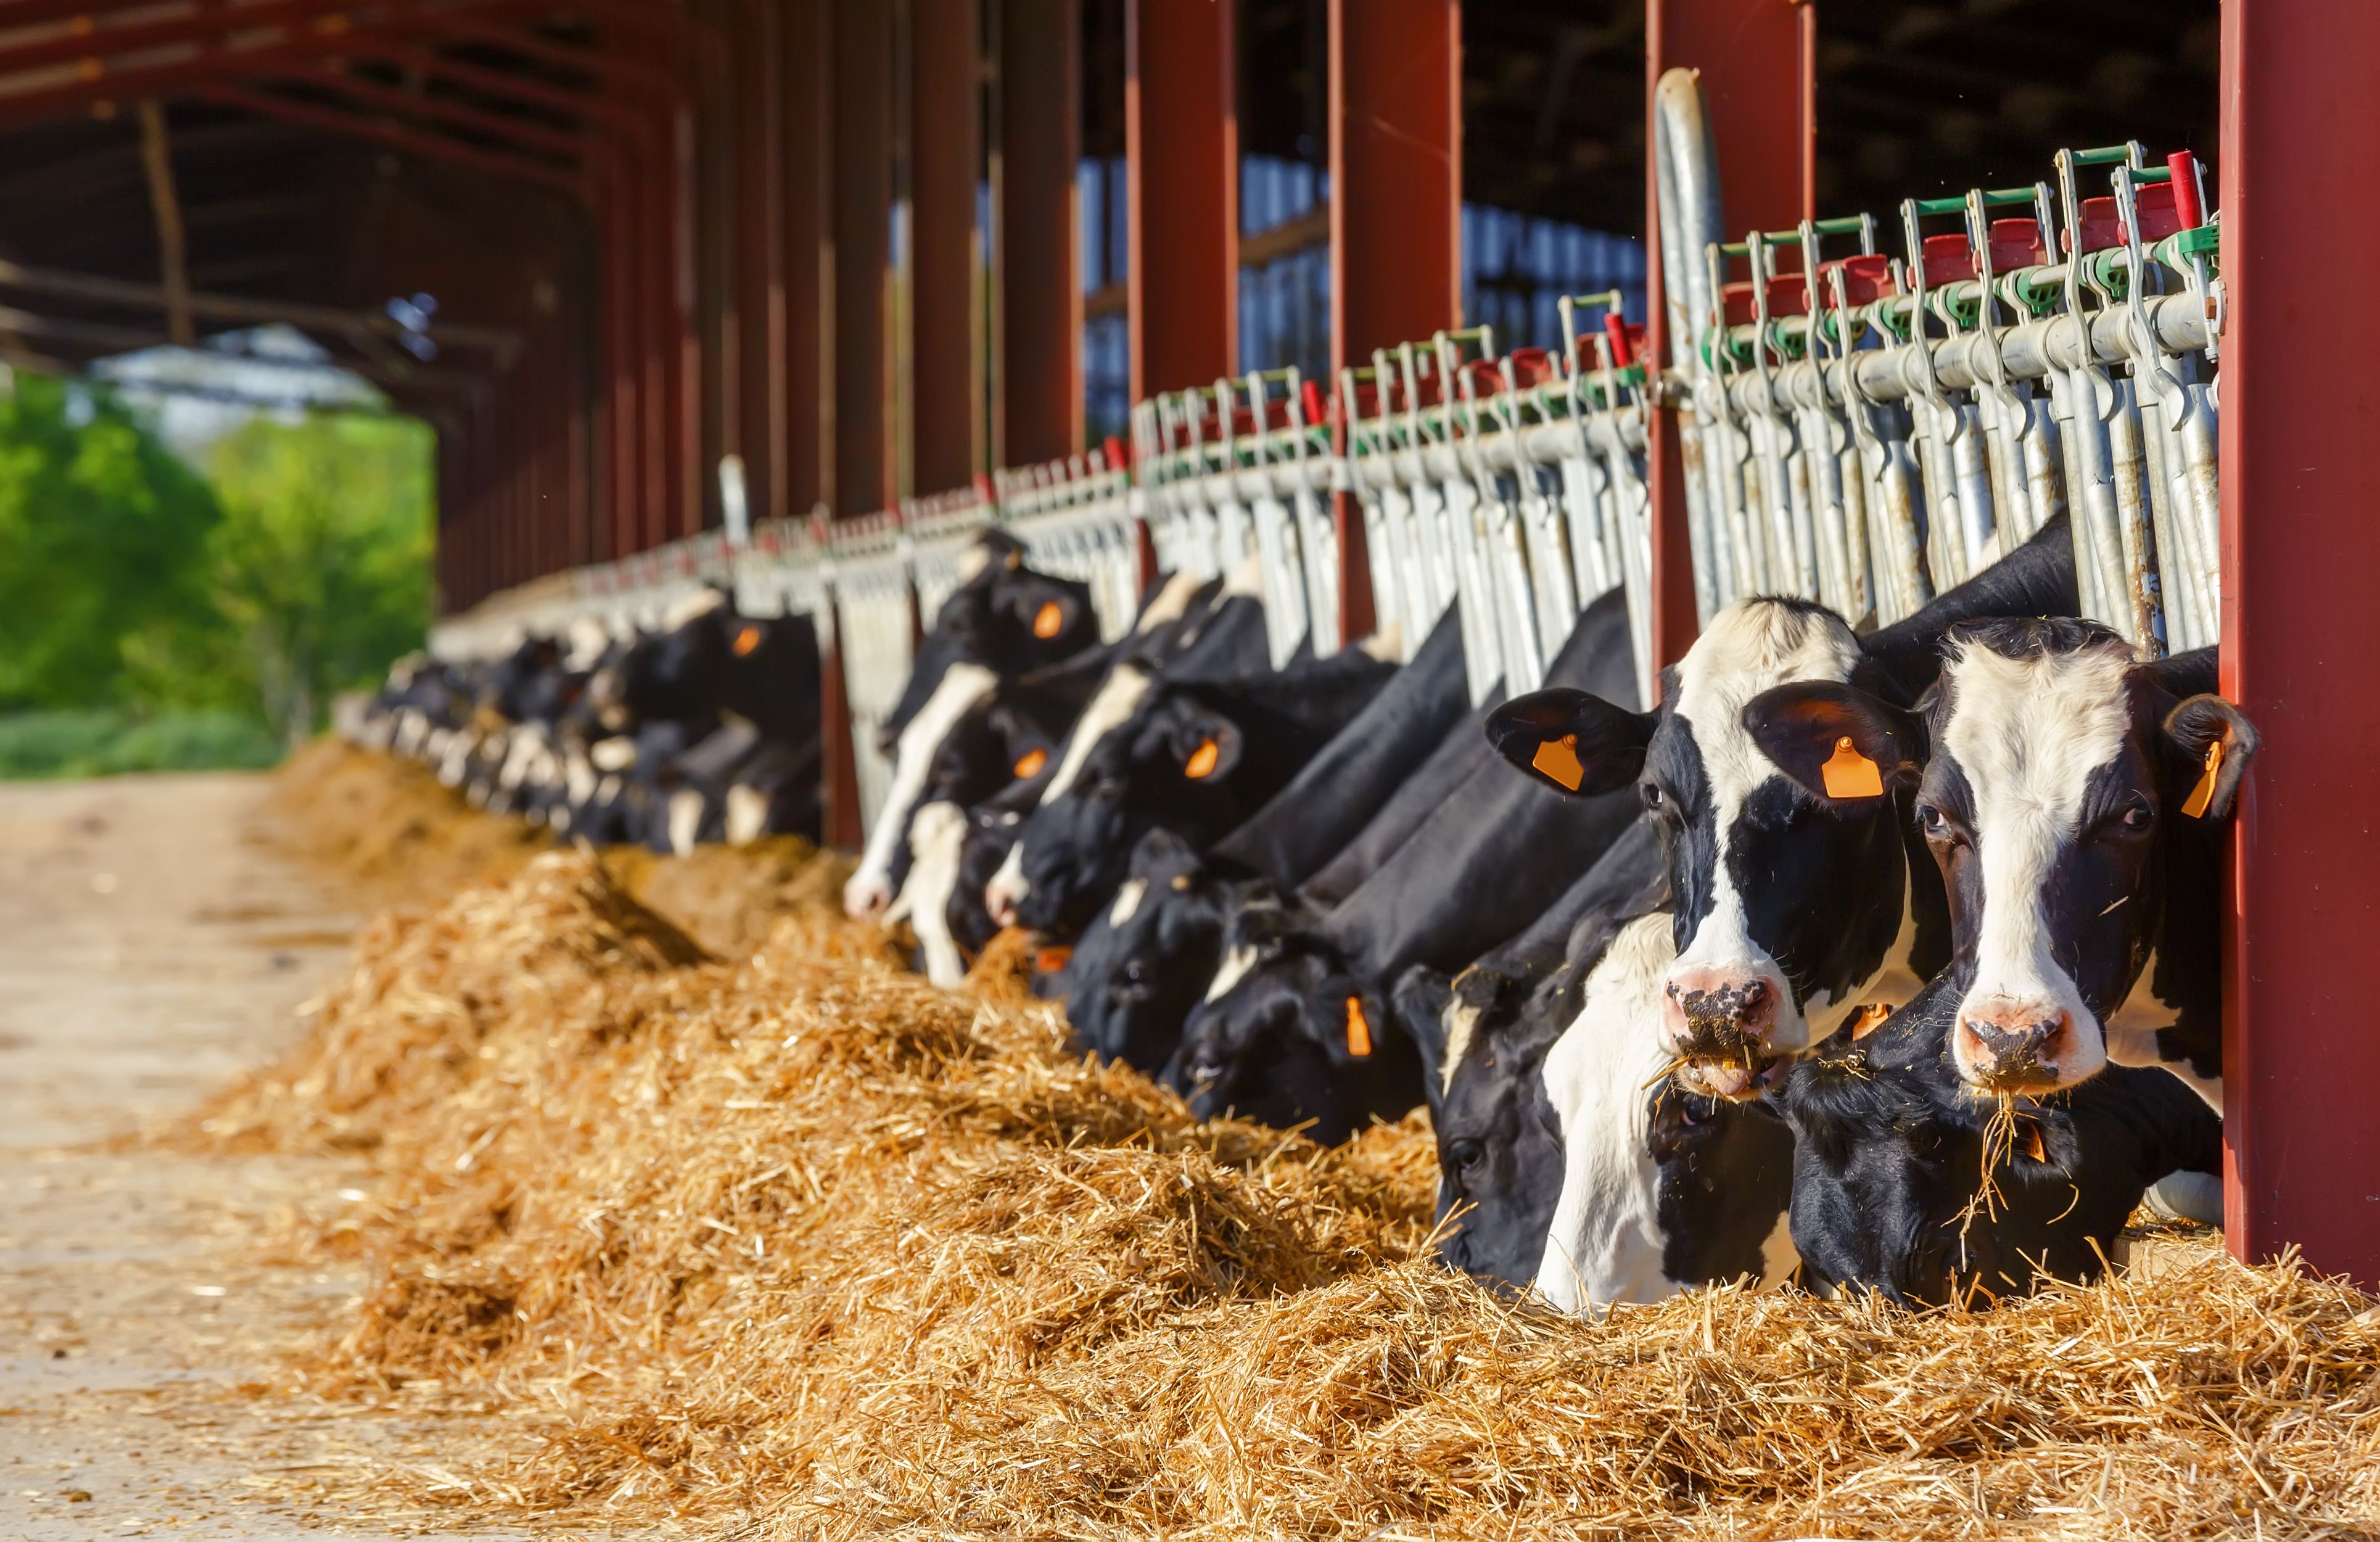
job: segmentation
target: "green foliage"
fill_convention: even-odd
[[[267,767],[278,760],[282,746],[254,716],[221,710],[163,712],[144,719],[104,708],[0,713],[0,779],[94,776],[131,771]]]
[[[0,709],[77,706],[124,698],[128,644],[203,624],[211,609],[202,575],[205,549],[220,516],[214,498],[194,473],[104,395],[74,393],[58,381],[19,374],[13,394],[0,397]]]
[[[431,616],[432,439],[426,426],[404,419],[328,415],[291,425],[259,419],[217,443],[208,463],[224,516],[210,542],[210,579],[217,608],[240,640],[237,654],[215,666],[242,683],[247,700],[294,744],[314,732],[337,691],[377,685],[391,660],[419,644]]]
[[[419,645],[430,618],[434,441],[426,426],[403,419],[327,413],[287,423],[258,418],[212,445],[202,478],[105,393],[22,373],[0,401],[0,776],[260,761],[259,744],[297,743],[318,730],[336,692],[376,685],[391,659]]]

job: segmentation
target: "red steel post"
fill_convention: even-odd
[[[833,13],[835,106],[832,127],[834,284],[835,513],[844,517],[891,507],[894,493],[890,248],[893,40],[892,7],[881,0],[836,0]]]
[[[1004,0],[1000,19],[999,271],[1001,314],[1001,465],[1022,466],[1061,458],[1082,449],[1085,432],[1080,216],[1075,188],[1080,137],[1079,111],[1052,111],[1051,103],[1080,104],[1081,0]]]
[[[1206,385],[1237,372],[1238,197],[1234,0],[1126,0],[1125,107],[1128,181],[1128,285],[1132,399],[1138,401],[1156,392]]]
[[[829,65],[831,0],[786,0],[783,32],[784,247],[786,482],[784,513],[804,517],[820,504],[832,505],[835,496],[833,362],[836,340],[832,295],[835,253],[831,203],[833,79]]]
[[[1426,337],[1461,322],[1462,140],[1461,0],[1329,0],[1331,273],[1331,357],[1333,371],[1369,359],[1374,349]],[[1336,500],[1345,637],[1357,639],[1374,628],[1372,596],[1359,507],[1343,492]],[[1333,431],[1343,451],[1343,405],[1342,426]]]
[[[978,471],[989,469],[982,430],[983,353],[980,342],[977,193],[981,165],[981,17],[978,0],[912,0],[910,18],[910,188],[912,214],[910,395],[912,412],[910,488],[920,494],[966,487]],[[1072,97],[1043,101],[1042,112],[1063,118],[1071,112]]]
[[[2380,696],[2372,662],[2369,613],[2380,575],[2380,461],[2370,453],[2371,407],[2361,382],[2380,348],[2380,313],[2352,302],[2327,254],[2370,250],[2380,238],[2380,208],[2356,191],[2380,182],[2380,118],[2371,111],[2371,61],[2380,50],[2380,12],[2363,0],[2225,0],[2221,39],[2221,266],[2229,314],[2221,340],[2222,686],[2254,722],[2263,741],[2236,818],[2226,977],[2227,1239],[2236,1257],[2261,1261],[2295,1244],[2313,1269],[2380,1282],[2380,1128],[2367,1100],[2380,1061],[2356,964],[2380,916],[2380,845],[2368,813],[2380,800]]]
[[[1814,66],[1815,10],[1802,0],[1650,0],[1646,11],[1646,115],[1648,145],[1655,134],[1653,88],[1665,70],[1681,67],[1697,69],[1718,160],[1727,232],[1788,227],[1813,214],[1815,150]],[[1658,662],[1669,664],[1683,653],[1697,635],[1682,467],[1673,423],[1657,412],[1658,442],[1648,456],[1653,504],[1653,628]],[[1648,254],[1648,348],[1655,360],[1668,360],[1654,159],[1646,153],[1645,244]]]

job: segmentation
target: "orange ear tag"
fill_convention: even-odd
[[[1371,1032],[1358,997],[1351,995],[1346,1000],[1346,1046],[1350,1055],[1356,1058],[1366,1058],[1371,1054],[1373,1047]]]
[[[1064,617],[1062,606],[1055,600],[1044,602],[1037,613],[1032,628],[1035,637],[1045,640],[1055,637],[1062,627]]]
[[[1044,948],[1037,952],[1034,961],[1035,971],[1039,974],[1051,974],[1064,968],[1071,959],[1072,947],[1056,946]]]
[[[1532,769],[1573,793],[1578,791],[1584,781],[1584,769],[1576,754],[1576,735],[1568,735],[1559,739],[1541,742],[1531,759]]]
[[[1046,749],[1037,747],[1019,759],[1013,767],[1014,775],[1018,779],[1029,778],[1038,773],[1047,762],[1048,753]]]
[[[2211,802],[2225,753],[2226,740],[2219,737],[2211,744],[2206,753],[2204,773],[2183,805],[2182,813],[2193,819],[2204,818]]]
[[[1880,771],[1876,762],[1859,752],[1849,736],[1839,738],[1832,756],[1821,768],[1824,789],[1829,798],[1845,799],[1881,796],[1883,792]]]
[[[1851,1020],[1850,1034],[1853,1042],[1863,1039],[1882,1025],[1890,1015],[1892,1010],[1888,1004],[1872,1002],[1864,1005],[1855,1012]]]
[[[1185,763],[1184,775],[1190,779],[1203,779],[1213,773],[1219,761],[1220,754],[1218,744],[1213,738],[1206,738],[1197,747]]]
[[[764,637],[763,627],[748,624],[738,631],[732,644],[732,650],[738,658],[747,656],[759,647]]]

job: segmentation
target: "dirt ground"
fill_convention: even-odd
[[[247,1393],[294,1346],[321,1335],[363,1283],[358,1276],[308,1269],[259,1269],[250,1240],[277,1212],[335,1207],[360,1176],[332,1160],[221,1160],[122,1154],[110,1141],[187,1110],[237,1072],[277,1054],[297,1033],[296,1008],[334,973],[357,920],[320,874],[274,850],[256,833],[263,777],[180,775],[52,784],[0,784],[0,1542],[117,1536],[270,1538],[439,1531],[440,1518],[292,1501],[310,1487],[345,1491],[360,1468],[393,1462],[434,1468],[439,1427],[350,1405],[310,1404]]]

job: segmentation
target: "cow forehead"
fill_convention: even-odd
[[[1780,773],[1741,724],[1743,707],[1764,691],[1798,681],[1847,682],[1859,658],[1858,643],[1847,625],[1829,612],[1756,598],[1721,610],[1677,666],[1674,716],[1693,736],[1710,785],[1712,807],[1734,808],[1766,780]]]
[[[679,600],[665,612],[660,622],[660,630],[672,631],[721,609],[726,604],[727,597],[723,591],[706,586]]]
[[[1064,795],[1079,776],[1093,749],[1107,734],[1129,722],[1153,684],[1153,675],[1144,668],[1127,663],[1115,666],[1101,684],[1072,730],[1062,759],[1040,799],[1045,806]]]
[[[1949,705],[1942,730],[1942,749],[1964,775],[1973,795],[1979,833],[2007,820],[2047,821],[2058,831],[2072,829],[2094,773],[2121,755],[2131,728],[2131,704],[2127,682],[2133,662],[2128,648],[2111,643],[2071,651],[2011,659],[1974,643],[1955,647],[1943,668]]]

